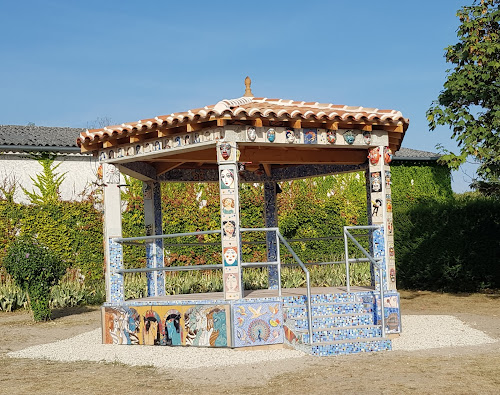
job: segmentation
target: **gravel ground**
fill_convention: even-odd
[[[101,345],[101,333],[100,328],[71,338],[52,343],[34,346],[19,351],[7,353],[8,357],[42,359],[68,362],[73,361],[117,362],[134,366],[142,365],[166,369],[185,369],[205,367],[219,367],[258,363],[304,357],[303,352],[286,349],[243,351],[228,349],[209,349],[189,347],[136,347],[132,353],[129,346],[111,345]],[[393,340],[393,350],[400,351],[410,351],[446,347],[454,347],[474,345],[497,342],[492,338],[478,330],[471,328],[455,317],[446,315],[402,315],[403,335]]]
[[[393,340],[393,351],[412,351],[429,349],[447,347],[455,347],[476,345],[496,342],[497,340],[492,338],[483,332],[470,327],[454,316],[444,315],[402,315],[402,328],[403,332],[401,336]]]

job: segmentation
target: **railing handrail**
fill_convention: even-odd
[[[171,234],[152,235],[148,236],[143,236],[124,238],[114,238],[113,241],[117,243],[123,244],[127,244],[129,242],[134,242],[143,240],[145,241],[168,238],[181,237],[191,236],[195,235],[214,234],[221,234],[222,230],[218,229],[217,230],[201,231],[190,232]]]
[[[306,276],[307,296],[308,320],[308,326],[309,342],[312,346],[313,339],[312,332],[312,313],[311,298],[310,275],[309,271],[306,267],[302,261],[293,250],[289,244],[277,229],[276,233],[279,239],[292,255],[292,256],[303,270]]]
[[[346,271],[346,275],[347,289],[349,293],[350,289],[349,264],[351,260],[350,261],[348,254],[348,249],[347,238],[349,238],[355,245],[369,260],[379,271],[379,288],[381,308],[381,327],[382,337],[385,338],[386,333],[385,322],[384,299],[384,284],[383,269],[381,264],[378,264],[381,262],[381,258],[376,259],[369,254],[354,237],[350,234],[349,229],[367,229],[374,230],[379,229],[383,227],[383,225],[370,225],[366,226],[344,226],[345,253]],[[375,306],[375,312],[376,310],[376,304]]]

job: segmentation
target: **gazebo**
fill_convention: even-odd
[[[216,104],[187,111],[83,132],[77,140],[82,152],[93,152],[103,166],[104,194],[104,235],[106,270],[106,302],[103,306],[103,343],[226,347],[264,346],[286,344],[309,351],[316,356],[391,349],[389,334],[400,332],[399,296],[396,290],[390,166],[392,155],[400,146],[409,122],[399,111],[309,102],[253,97],[248,76],[245,93],[241,98],[220,101]],[[364,170],[366,177],[369,226],[361,227],[370,231],[370,248],[367,252],[352,236],[350,227],[345,227],[347,285],[340,288],[310,289],[308,270],[278,230],[276,203],[277,181]],[[192,233],[197,235],[216,233],[221,234],[221,264],[201,268],[222,271],[224,292],[205,294],[165,295],[165,271],[176,269],[164,265],[163,239],[170,237],[180,237],[188,234],[163,235],[160,188],[161,182],[213,182],[219,185],[221,204],[221,227]],[[120,173],[139,179],[143,184],[146,236],[123,238],[121,222]],[[240,227],[238,186],[241,182],[264,183],[265,229],[247,229]],[[372,287],[351,287],[349,283],[349,259],[347,245],[353,242],[372,264]],[[287,249],[303,270],[308,286],[303,289],[282,289],[280,278],[280,246]],[[253,231],[266,231],[267,262],[242,262],[241,233]],[[125,301],[123,275],[132,271],[147,272],[148,298]],[[242,267],[267,266],[269,270],[269,290],[250,291],[243,290]],[[147,267],[142,269],[124,269],[122,244],[145,244]]]

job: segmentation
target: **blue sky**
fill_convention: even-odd
[[[453,150],[456,146],[447,127],[429,133],[425,113],[441,90],[448,67],[443,56],[445,47],[456,42],[456,10],[473,0],[409,1],[262,1],[258,0],[242,2],[216,1],[173,2],[169,1],[19,1],[0,2],[0,124],[25,124],[32,122],[41,126],[85,127],[100,117],[107,117],[117,124],[213,104],[222,99],[240,97],[244,91],[243,79],[248,75],[252,78],[252,91],[256,96],[311,101],[399,110],[411,121],[402,146],[435,152],[436,143]],[[460,171],[452,173],[454,191],[465,191],[470,180]],[[472,176],[473,166],[465,169]]]

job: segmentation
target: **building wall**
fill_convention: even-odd
[[[92,183],[96,181],[97,177],[98,163],[91,155],[70,154],[58,156],[54,163],[60,165],[55,172],[59,174],[66,173],[60,190],[62,200],[81,200],[83,195],[90,190]],[[0,153],[0,187],[15,181],[16,185],[15,202],[22,203],[30,203],[21,187],[26,189],[31,192],[34,187],[31,177],[36,179],[36,175],[42,171],[42,166],[34,159],[29,158],[26,154],[10,153]]]

